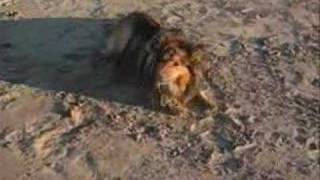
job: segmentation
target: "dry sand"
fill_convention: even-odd
[[[0,0],[0,180],[24,179],[29,180],[69,180],[110,179],[114,180],[135,179],[140,180],[161,179],[235,179],[312,180],[319,177],[320,90],[319,1],[313,0],[120,0]],[[214,109],[196,110],[187,117],[174,116],[151,109],[144,89],[128,84],[119,83],[112,78],[112,69],[106,65],[93,69],[90,63],[99,57],[99,52],[104,49],[109,29],[119,16],[137,10],[147,12],[165,26],[182,28],[190,38],[208,44],[207,51],[210,57],[210,70],[206,76],[212,92],[219,90],[224,96],[223,104],[227,107],[218,111]]]

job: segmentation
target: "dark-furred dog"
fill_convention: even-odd
[[[122,76],[132,77],[147,86],[152,87],[152,96],[153,104],[162,107],[167,107],[172,110],[179,110],[184,107],[195,97],[199,94],[197,86],[201,76],[201,70],[200,65],[205,57],[201,46],[187,41],[183,31],[176,29],[167,29],[162,27],[156,21],[146,14],[138,12],[134,12],[120,19],[113,29],[110,36],[107,41],[107,47],[106,54],[107,58],[113,60],[120,71]]]

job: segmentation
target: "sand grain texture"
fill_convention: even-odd
[[[271,0],[267,1],[259,0],[158,0],[154,1],[140,0],[0,0],[0,180],[13,180],[17,179],[36,180],[49,179],[58,180],[147,179],[162,179],[243,179],[312,180],[319,177],[320,169],[319,165],[320,83],[319,9],[320,3],[316,0]],[[145,89],[116,81],[113,76],[112,69],[107,63],[94,69],[91,62],[100,58],[99,53],[104,49],[109,30],[117,18],[135,10],[145,11],[166,26],[182,28],[190,39],[205,42],[209,56],[209,70],[206,76],[209,94],[220,94],[224,97],[221,103],[226,107],[208,109],[196,108],[193,113],[186,116],[175,116],[152,110],[148,101]]]

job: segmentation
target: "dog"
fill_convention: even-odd
[[[188,41],[182,30],[171,28],[164,28],[151,17],[144,13],[140,12],[133,12],[120,19],[113,28],[107,41],[106,54],[106,58],[114,61],[116,68],[120,72],[119,76],[133,77],[137,83],[151,88],[151,99],[154,107],[164,107],[174,112],[178,112],[185,108],[190,101],[200,94],[199,92],[198,85],[201,80],[201,65],[206,57],[202,45],[196,45]]]

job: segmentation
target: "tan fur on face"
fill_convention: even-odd
[[[185,41],[184,37],[177,35],[178,36],[171,35],[162,40],[162,48],[164,51],[161,59],[157,67],[156,74],[155,86],[156,98],[153,102],[157,102],[161,107],[165,107],[176,112],[181,112],[181,109],[185,109],[192,100],[194,98],[199,94],[198,89],[199,82],[201,75],[199,68],[198,68],[204,58],[204,53],[201,46],[195,46]]]
[[[157,75],[156,82],[155,86],[156,92],[159,96],[160,106],[165,107],[169,107],[170,110],[176,110],[183,107],[184,97],[187,90],[192,81],[192,74],[189,68],[185,64],[185,60],[187,56],[186,53],[182,51],[177,51],[168,59],[158,65]]]
[[[161,69],[159,73],[158,85],[161,92],[169,95],[175,97],[181,97],[187,88],[188,85],[191,80],[191,74],[188,68],[184,66],[180,65],[174,66],[176,65],[167,65]]]

